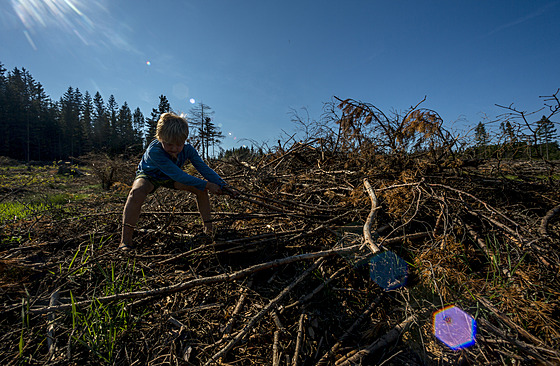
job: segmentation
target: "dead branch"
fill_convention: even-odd
[[[517,330],[521,336],[537,345],[544,345],[544,342],[538,338],[526,331],[525,329],[514,322],[505,314],[501,312],[487,299],[483,297],[479,297],[478,300],[480,302],[489,310],[499,319],[509,326]]]
[[[351,253],[359,250],[360,245],[354,245],[344,248],[303,254],[259,264],[244,269],[236,272],[191,280],[189,281],[145,291],[139,291],[113,295],[85,300],[74,303],[74,306],[78,307],[87,306],[93,301],[100,303],[104,303],[129,299],[153,297],[181,291],[200,286],[233,281],[241,279],[253,273],[287,264],[305,260],[320,258],[335,255],[339,255]],[[39,314],[48,313],[54,311],[61,311],[70,309],[73,304],[61,304],[63,305],[52,306],[36,309],[30,309],[30,313]]]
[[[215,363],[226,355],[237,343],[243,339],[246,335],[260,320],[263,317],[274,308],[276,308],[279,302],[297,285],[321,264],[324,259],[319,258],[293,282],[285,288],[272,300],[255,316],[245,325],[227,345],[209,359],[205,364],[208,365]]]
[[[251,287],[252,281],[253,280],[249,280],[246,286],[244,286],[240,296],[233,311],[229,320],[223,329],[223,334],[222,338],[226,337],[231,333],[233,326],[234,323],[237,316],[241,310],[245,301],[247,291]]]
[[[275,366],[279,366],[280,361],[279,346],[279,332],[277,329],[274,333],[273,348],[272,365]]]
[[[301,348],[303,340],[304,332],[304,322],[306,318],[306,314],[302,313],[299,320],[298,325],[298,329],[296,343],[294,355],[292,359],[292,366],[297,366],[299,362],[299,355]]]
[[[545,216],[542,218],[538,231],[540,235],[544,237],[548,236],[548,232],[547,228],[549,224],[549,223],[554,217],[560,213],[560,205],[558,205],[547,212]]]
[[[384,297],[386,293],[383,293],[370,303],[370,304],[354,322],[345,332],[336,343],[332,346],[328,352],[324,354],[318,362],[317,365],[327,365],[331,356],[335,355],[338,351],[342,344],[353,332],[355,328],[363,322],[365,318],[369,316],[370,314],[381,301]]]
[[[377,340],[366,347],[353,354],[345,356],[335,362],[335,366],[349,366],[361,363],[362,359],[372,354],[379,349],[386,347],[398,340],[404,331],[418,318],[418,314],[413,314],[397,325],[382,337]]]
[[[478,198],[471,194],[466,192],[446,185],[430,183],[428,186],[435,187],[441,187],[446,189],[469,197],[476,201],[485,207],[489,211],[500,216],[512,224],[517,228],[522,227],[499,210],[491,206],[487,203]]]
[[[318,293],[326,286],[329,284],[341,274],[345,269],[343,266],[330,276],[327,280],[323,282],[318,286],[310,293],[301,297],[296,301],[293,303],[286,306],[283,310],[286,310],[304,303],[308,301],[314,296]]]
[[[482,329],[490,332],[509,342],[520,349],[529,354],[534,358],[542,363],[547,364],[548,362],[543,356],[543,352],[547,353],[554,356],[558,360],[560,360],[560,356],[557,351],[552,350],[539,346],[534,346],[513,338],[507,335],[499,329],[484,318],[480,318],[479,321],[481,325]]]
[[[366,177],[364,180],[364,186],[371,199],[371,209],[365,224],[363,228],[364,242],[370,249],[373,254],[380,252],[379,247],[375,243],[371,235],[371,226],[375,217],[376,213],[378,209],[378,201],[376,196],[369,182]]]

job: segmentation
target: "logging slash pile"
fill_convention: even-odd
[[[242,194],[238,197],[212,196],[215,234],[204,236],[193,196],[160,188],[146,200],[134,239],[137,250],[129,254],[118,252],[122,209],[137,162],[97,161],[90,174],[70,178],[67,184],[81,187],[96,183],[95,171],[112,164],[120,178],[111,191],[95,191],[86,198],[56,206],[31,218],[4,221],[0,254],[1,305],[0,336],[2,364],[231,365],[355,365],[560,364],[560,291],[558,258],[560,195],[558,180],[509,179],[495,170],[488,174],[489,160],[470,167],[441,143],[453,140],[429,127],[430,113],[412,115],[404,125],[403,140],[421,132],[424,143],[435,147],[422,154],[399,153],[399,145],[389,152],[374,149],[381,145],[365,139],[352,147],[360,117],[366,125],[376,122],[365,113],[357,115],[358,104],[346,101],[345,116],[353,116],[331,140],[319,138],[293,143],[267,155],[242,160],[234,158],[211,162],[212,167]],[[434,336],[433,313],[453,304],[476,319],[475,344],[455,351]],[[370,278],[370,262],[374,255],[389,251],[408,263],[405,285],[387,291]],[[19,192],[3,190],[5,200],[17,199]],[[498,169],[514,169],[503,161]],[[559,173],[553,163],[548,176]]]

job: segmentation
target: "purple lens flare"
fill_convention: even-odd
[[[475,319],[470,315],[453,304],[435,312],[433,316],[433,321],[434,333],[437,338],[453,350],[457,350],[471,346],[475,343],[475,339],[477,327]]]

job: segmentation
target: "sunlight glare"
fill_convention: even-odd
[[[190,98],[189,102],[192,104],[195,104],[195,99],[194,98]]]
[[[76,16],[90,25],[91,23],[85,14],[77,8],[82,5],[79,0],[11,0],[12,6],[15,12],[25,27],[30,29],[36,26],[62,25],[74,30],[75,16]]]
[[[26,37],[26,38],[33,49],[35,51],[37,51],[37,48],[31,37],[27,31],[28,30],[23,30],[24,34]]]
[[[92,21],[86,14],[87,11],[93,16],[97,15],[89,7],[91,4],[82,0],[9,0],[16,18],[20,21],[24,29],[29,32],[26,36],[29,41],[30,35],[43,35],[47,37],[46,39],[58,39],[64,36],[72,36],[76,37],[84,44],[88,46],[94,43],[104,44],[99,34],[107,36],[111,43],[117,43],[120,37],[112,32],[109,37],[107,32],[98,20]],[[46,33],[45,30],[51,30],[55,33]],[[97,5],[97,9],[103,8]]]

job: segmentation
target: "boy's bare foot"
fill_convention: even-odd
[[[135,248],[131,245],[127,245],[129,244],[123,243],[121,242],[118,248],[118,250],[120,250],[124,252],[129,252],[133,250]]]

